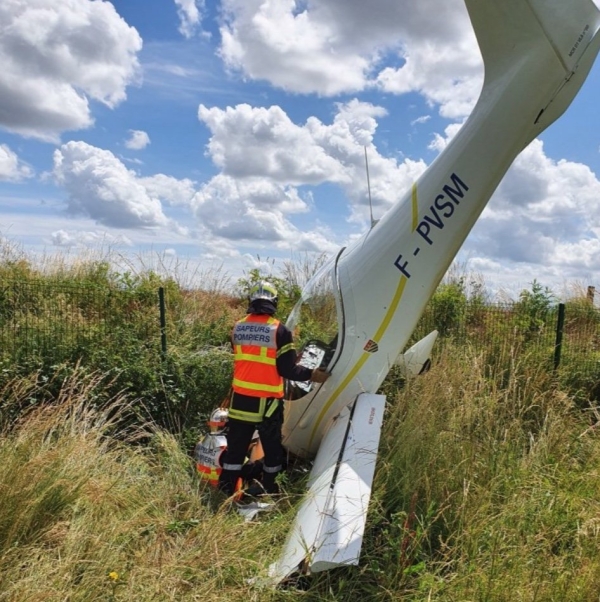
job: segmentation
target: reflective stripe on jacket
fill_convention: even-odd
[[[197,464],[197,468],[200,478],[208,481],[211,486],[215,487],[218,485],[219,477],[222,471],[221,467],[211,467]]]
[[[271,417],[279,406],[280,400],[276,398],[242,396],[238,394],[234,394],[229,409],[228,415],[230,419],[253,423],[261,423],[263,419]]]
[[[283,378],[278,373],[276,364],[277,356],[277,344],[276,337],[279,321],[268,315],[260,315],[250,314],[235,324],[232,335],[232,341],[234,352],[234,364],[233,391],[243,395],[261,398],[282,398],[284,394]],[[261,419],[264,414],[264,404],[261,403]]]

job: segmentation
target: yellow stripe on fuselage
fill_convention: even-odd
[[[365,351],[350,371],[346,377],[333,393],[322,409],[318,416],[309,441],[309,447],[311,445],[317,430],[324,416],[343,391],[367,361],[372,354]],[[386,331],[392,319],[403,294],[407,280],[406,276],[402,276],[399,282],[395,293],[391,303],[379,327],[374,336],[374,340],[378,342]]]
[[[418,225],[418,205],[417,184],[413,182],[412,191],[412,231],[414,232]]]

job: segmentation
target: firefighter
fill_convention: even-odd
[[[213,411],[207,423],[209,431],[195,446],[194,455],[196,462],[196,466],[200,479],[207,482],[213,487],[217,487],[223,464],[226,460],[227,454],[227,442],[228,408],[220,407]],[[236,483],[236,491],[240,490],[244,481],[251,481],[260,477],[262,473],[262,454],[258,458],[254,457],[256,448],[260,447],[258,433],[255,431],[249,448],[246,453],[248,459],[244,462],[240,478]]]
[[[218,408],[213,411],[207,424],[209,428],[209,432],[197,444],[194,451],[197,470],[201,479],[206,481],[212,486],[217,486],[221,469],[222,458],[227,446],[227,439],[225,435],[228,416],[228,410],[224,408]]]
[[[281,442],[283,417],[284,379],[322,383],[330,376],[326,371],[318,368],[313,370],[296,364],[296,355],[292,334],[288,328],[274,317],[277,308],[278,296],[276,288],[266,281],[260,281],[250,290],[249,305],[246,317],[235,324],[232,333],[232,342],[234,357],[233,391],[228,416],[228,449],[223,461],[218,486],[227,495],[233,495],[254,430],[258,430],[264,453],[261,489],[251,488],[247,493],[278,493],[276,478],[283,468],[284,452]]]

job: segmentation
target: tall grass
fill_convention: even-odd
[[[128,411],[128,402],[116,397],[105,410],[97,410],[89,400],[102,385],[101,378],[76,375],[66,381],[55,404],[33,409],[3,431],[0,446],[0,600],[82,600],[216,600],[256,599],[245,580],[253,576],[274,552],[269,542],[280,538],[286,522],[274,516],[268,525],[247,526],[230,510],[230,506],[197,481],[192,463],[173,437],[149,424],[128,433],[118,432],[119,413]],[[38,385],[20,384],[26,390]],[[151,442],[141,446],[140,439]]]
[[[216,493],[199,485],[191,460],[172,436],[149,423],[125,433],[118,430],[120,414],[129,412],[130,402],[117,397],[99,409],[93,401],[104,384],[99,376],[74,375],[66,380],[54,404],[32,409],[3,430],[0,445],[0,600],[19,602],[27,600],[200,600],[211,602],[230,600],[483,600],[596,601],[600,587],[600,477],[599,413],[594,407],[584,412],[543,370],[516,361],[507,386],[486,376],[481,356],[464,348],[447,349],[429,374],[410,382],[389,401],[360,566],[315,575],[300,589],[274,590],[249,583],[266,576],[267,566],[276,559],[300,496],[289,492],[272,513],[248,525]],[[5,397],[29,396],[38,383],[20,381],[4,392]]]
[[[374,587],[369,594],[373,600],[596,600],[600,589],[600,558],[597,551],[600,540],[600,482],[598,478],[600,443],[596,429],[598,415],[595,410],[581,411],[548,374],[533,363],[515,363],[507,386],[488,377],[480,356],[464,348],[448,348],[431,374],[409,383],[388,412],[382,446],[382,460],[378,469],[364,573],[372,578]]]

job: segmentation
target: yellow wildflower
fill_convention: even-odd
[[[119,579],[119,575],[117,572],[113,571],[109,573],[108,576],[111,580],[115,582]]]

